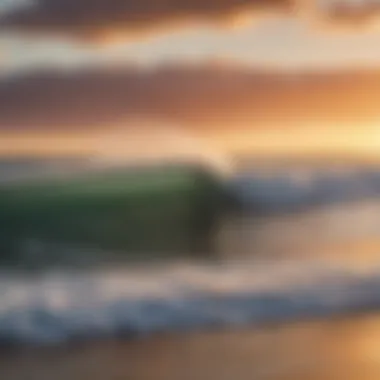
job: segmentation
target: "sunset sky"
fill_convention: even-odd
[[[380,63],[380,30],[372,29],[354,29],[346,31],[335,31],[324,28],[307,19],[297,17],[297,13],[287,15],[275,14],[271,17],[259,17],[255,19],[237,17],[220,24],[209,22],[180,23],[170,28],[154,29],[147,34],[142,33],[130,35],[126,32],[118,32],[110,28],[100,31],[99,41],[85,41],[77,36],[63,33],[57,36],[45,29],[35,36],[28,31],[20,34],[20,29],[1,29],[0,39],[2,52],[1,67],[2,73],[33,69],[46,66],[57,67],[77,66],[122,62],[135,63],[146,66],[161,64],[184,62],[201,62],[205,60],[225,60],[253,66],[271,65],[275,67],[296,68],[320,68],[375,65]],[[2,14],[0,21],[6,19],[7,12]],[[9,3],[11,0],[0,0],[0,3]],[[86,1],[77,0],[79,4]]]
[[[73,133],[99,129],[103,131],[121,127],[137,116],[161,123],[175,124],[207,135],[212,130],[290,130],[325,130],[356,133],[366,129],[369,135],[376,133],[380,115],[378,104],[380,97],[380,31],[369,23],[366,10],[370,4],[377,14],[377,3],[362,0],[361,7],[353,11],[342,7],[347,1],[329,1],[331,12],[324,18],[308,4],[302,8],[289,0],[143,0],[137,1],[98,0],[36,0],[30,5],[27,0],[0,0],[0,128],[4,145],[10,149],[13,143],[4,141],[17,131],[18,144],[29,133]],[[228,140],[240,141],[236,134]]]

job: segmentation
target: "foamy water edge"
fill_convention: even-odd
[[[357,311],[375,310],[380,307],[380,263],[363,271],[337,263],[329,263],[313,260],[248,262],[213,264],[176,263],[147,268],[114,268],[84,271],[57,271],[36,275],[29,275],[5,272],[0,275],[0,344],[41,345],[60,344],[72,341],[115,337],[136,338],[159,332],[192,331],[201,329],[242,327],[264,322],[275,322]]]

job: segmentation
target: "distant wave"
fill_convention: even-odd
[[[285,170],[279,174],[262,176],[255,172],[246,172],[235,177],[226,184],[232,196],[236,198],[241,207],[246,211],[252,210],[256,212],[267,213],[279,213],[290,212],[320,206],[380,197],[380,170],[352,170],[344,171],[314,170],[310,169],[302,172],[295,170]]]

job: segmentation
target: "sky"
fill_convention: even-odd
[[[372,132],[380,119],[377,102],[380,97],[380,31],[368,14],[376,14],[380,8],[374,0],[360,0],[360,7],[347,8],[347,0],[329,0],[330,11],[322,15],[303,0],[308,7],[302,8],[292,0],[143,0],[138,2],[130,0],[34,0],[33,4],[25,0],[0,0],[0,135],[16,133],[20,137],[34,131],[43,133],[60,132],[107,131],[141,117],[160,123],[176,124],[194,131],[232,128],[259,129],[326,128],[351,131],[369,127]]]
[[[253,66],[269,66],[291,68],[322,68],[356,66],[372,66],[380,64],[380,30],[372,29],[360,29],[347,32],[327,31],[307,19],[297,17],[297,12],[284,15],[276,15],[241,22],[241,18],[233,19],[226,26],[203,22],[185,23],[174,28],[158,29],[146,35],[138,35],[124,38],[124,33],[118,38],[104,34],[104,40],[100,39],[100,43],[80,39],[76,36],[63,33],[57,36],[45,30],[36,35],[17,29],[0,29],[1,73],[7,75],[11,73],[50,67],[73,67],[95,65],[133,63],[145,66],[152,66],[172,63],[214,61],[224,61]],[[0,7],[13,9],[17,3],[21,4],[28,0],[0,0]],[[0,21],[6,19],[6,11]],[[87,0],[77,0],[81,3]]]
[[[321,67],[372,66],[380,63],[380,32],[364,33],[330,34],[313,30],[302,22],[289,18],[263,21],[258,25],[235,30],[222,30],[209,27],[189,28],[177,32],[163,33],[158,36],[99,47],[62,39],[35,39],[3,35],[0,39],[2,54],[1,70],[7,72],[35,69],[39,67],[54,66],[62,66],[67,67],[121,62],[136,63],[147,66],[187,61],[199,62],[213,60],[237,61],[238,63],[252,65],[265,65],[295,68],[304,67],[316,68]]]
[[[291,18],[282,18],[273,20],[262,21],[256,25],[234,30],[226,30],[204,26],[195,28],[185,28],[175,32],[169,32],[136,40],[121,42],[100,47],[66,39],[40,38],[25,38],[3,35],[0,39],[0,45],[3,51],[1,69],[7,72],[35,69],[39,67],[54,66],[72,67],[76,66],[110,64],[118,62],[136,63],[145,66],[149,66],[188,61],[197,62],[219,60],[254,66],[268,66],[291,68],[320,68],[358,66],[372,66],[380,63],[380,33],[326,33],[311,29],[309,25]]]

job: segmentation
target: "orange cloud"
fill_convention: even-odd
[[[146,119],[177,125],[186,125],[202,129],[231,127],[268,128],[288,129],[297,126],[338,126],[358,128],[380,120],[380,111],[378,104],[380,97],[380,71],[342,71],[293,73],[257,70],[221,65],[209,65],[168,67],[149,70],[133,67],[111,70],[96,69],[64,73],[51,71],[25,75],[0,81],[0,129],[13,131],[26,129],[79,130],[106,128],[110,125],[121,125],[131,117],[140,116]]]

